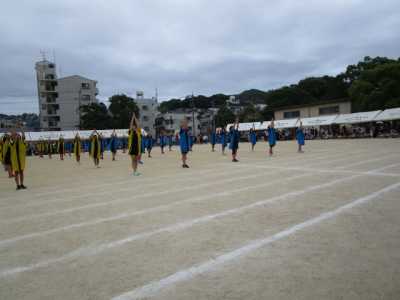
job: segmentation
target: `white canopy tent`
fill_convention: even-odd
[[[299,120],[299,125],[301,120],[302,123],[302,126],[305,127],[324,126],[328,126],[334,123],[335,120],[337,119],[338,115],[331,115],[329,116],[322,116],[316,117],[304,118]]]
[[[239,127],[238,130],[241,131],[248,131],[253,128],[256,130],[266,130],[270,123],[269,121],[266,121],[262,122],[255,122],[239,123]],[[226,126],[226,130],[228,131],[230,127],[234,125],[235,124],[229,124]]]
[[[74,139],[77,132],[81,139],[88,139],[93,132],[92,130],[78,130],[74,131],[70,130],[71,131],[51,131],[29,132],[25,132],[26,140],[34,142],[41,140],[49,140],[56,141],[62,136],[65,140],[69,140]],[[96,130],[105,138],[110,138],[113,131],[112,128],[108,130]],[[116,133],[119,138],[128,136],[128,129],[115,129]],[[147,135],[146,131],[142,128],[142,135]],[[0,133],[1,138],[5,133]]]
[[[334,124],[353,124],[360,123],[381,121],[400,120],[400,108],[395,108],[382,111],[380,110],[365,112],[338,115],[322,116],[299,119],[293,119],[275,120],[275,129],[294,128],[299,126],[301,121],[304,127],[319,126],[324,126]],[[52,140],[58,140],[61,135],[67,140],[75,137],[76,133],[78,133],[82,139],[88,139],[93,131],[91,130],[71,130],[67,131],[52,131],[30,132],[25,133],[27,141]],[[266,121],[262,122],[255,122],[239,123],[239,131],[249,131],[252,127],[256,130],[266,130],[270,124],[270,121]],[[115,129],[116,133],[118,137],[128,137],[128,129]],[[107,130],[98,130],[98,132],[102,134],[104,138],[109,138],[113,132],[112,128]],[[228,130],[234,124],[228,124],[226,128]],[[142,135],[147,135],[147,134],[142,128]],[[5,133],[0,133],[1,138]]]
[[[298,120],[296,117],[295,119],[291,119],[277,120],[274,121],[274,126],[276,129],[280,129],[293,128],[297,127],[298,121]]]
[[[361,123],[372,122],[375,120],[376,116],[382,112],[381,110],[377,110],[377,111],[364,112],[348,114],[344,114],[340,115],[334,120],[334,124],[350,124]]]
[[[375,117],[374,121],[387,121],[396,120],[400,120],[400,108],[394,108],[392,109],[387,109],[382,112]]]

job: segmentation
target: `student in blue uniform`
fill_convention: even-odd
[[[237,158],[237,153],[239,146],[239,142],[240,136],[238,128],[239,128],[239,123],[237,119],[234,125],[230,127],[230,143],[229,147],[232,151],[232,162],[238,162]]]
[[[272,119],[270,124],[268,127],[267,131],[268,135],[269,151],[269,155],[272,156],[273,154],[273,148],[276,144],[276,132],[274,126],[274,119]]]
[[[249,136],[249,140],[251,144],[251,148],[253,152],[257,141],[256,132],[253,124],[253,128],[250,129]]]
[[[296,138],[298,145],[298,151],[299,153],[303,153],[302,146],[306,145],[305,144],[305,137],[303,129],[302,122],[300,122],[300,126],[296,129]]]
[[[142,136],[141,141],[141,151],[138,162],[139,164],[143,164],[142,157],[143,154],[145,154],[146,142],[147,137],[146,136]]]
[[[225,127],[222,127],[220,133],[220,138],[222,154],[225,155],[225,150],[227,143],[227,135]]]
[[[159,139],[161,151],[161,154],[164,154],[164,148],[166,144],[164,131],[161,131]]]
[[[146,148],[148,153],[148,157],[151,158],[151,153],[153,145],[153,138],[151,134],[152,133],[149,133],[146,139]]]
[[[212,148],[212,152],[215,152],[216,137],[216,133],[214,128],[213,130],[212,128],[210,136],[210,141]]]
[[[114,129],[110,137],[109,146],[110,151],[112,155],[112,161],[115,161],[115,159],[117,151],[117,135],[115,129]]]
[[[188,123],[187,119],[184,119],[181,123],[180,127],[179,136],[180,147],[182,158],[182,168],[189,168],[189,167],[186,162],[187,160],[187,153],[189,152],[190,148],[190,139],[189,132]]]

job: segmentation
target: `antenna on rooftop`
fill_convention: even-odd
[[[45,61],[46,59],[46,52],[44,50],[40,50],[40,53],[42,57],[42,60]]]

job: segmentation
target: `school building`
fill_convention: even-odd
[[[291,106],[280,107],[274,110],[274,119],[278,120],[300,118],[316,117],[321,116],[343,114],[347,114],[351,113],[351,101],[347,100],[337,100],[321,102],[318,104],[303,105]]]

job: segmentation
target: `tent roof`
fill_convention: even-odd
[[[322,116],[299,119],[304,127],[319,126],[324,126],[333,124],[338,115],[331,115],[327,116]]]
[[[400,119],[400,108],[394,108],[392,109],[387,109],[382,112],[375,117],[374,121],[384,121],[395,120]]]
[[[346,124],[361,123],[374,121],[375,117],[382,111],[378,110],[377,111],[363,112],[348,114],[344,114],[340,115],[335,119],[334,123],[337,124]]]

